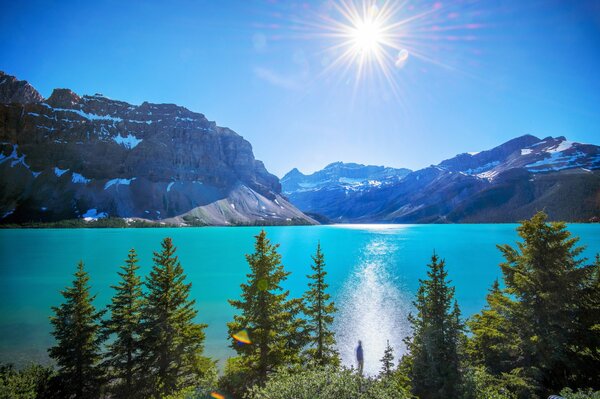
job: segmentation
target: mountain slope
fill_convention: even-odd
[[[436,223],[451,222],[512,222],[527,218],[537,211],[543,209],[554,219],[576,221],[589,219],[600,214],[600,146],[569,142],[563,137],[548,137],[542,140],[534,136],[526,135],[509,141],[488,151],[471,154],[460,154],[437,165],[410,173],[400,180],[390,184],[358,191],[350,191],[334,199],[324,194],[326,188],[311,193],[309,198],[303,198],[295,204],[303,210],[321,214],[335,221],[348,222]],[[286,193],[294,204],[299,192]]]
[[[67,89],[56,89],[46,101],[28,84],[8,75],[0,74],[0,216],[0,222],[51,221],[77,217],[95,218],[108,216],[141,218],[179,223],[216,224],[255,224],[315,223],[282,198],[278,178],[267,171],[262,162],[255,160],[250,143],[230,129],[217,126],[202,115],[172,104],[152,104],[146,102],[138,106],[107,98],[99,94],[81,97]]]
[[[399,169],[387,167],[337,162],[328,165],[323,169],[307,176],[295,169],[287,173],[281,180],[283,193],[298,207],[307,212],[315,212],[323,215],[335,214],[341,202],[351,193],[357,194],[375,188],[381,188],[395,184],[412,171],[408,169]]]

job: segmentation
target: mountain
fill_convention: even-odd
[[[410,173],[395,182],[348,191],[336,197],[329,196],[326,185],[308,192],[298,189],[287,190],[284,184],[284,193],[302,210],[319,214],[337,222],[430,223],[459,222],[513,222],[530,217],[538,210],[545,210],[554,220],[584,221],[600,215],[600,146],[570,142],[564,137],[549,137],[541,139],[529,134],[514,139],[490,150],[477,153],[464,153],[435,165]],[[292,178],[298,172],[292,171]]]
[[[344,201],[351,193],[360,193],[375,187],[380,188],[395,184],[412,171],[408,169],[397,169],[388,167],[336,162],[328,165],[323,169],[312,174],[305,175],[295,168],[289,172],[281,179],[282,191],[296,206],[308,213],[315,213],[326,216],[336,214],[340,201]]]
[[[209,121],[203,115],[172,104],[154,104],[146,102],[138,106],[110,99],[102,95],[80,96],[68,89],[55,89],[49,98],[45,99],[28,83],[0,72],[0,222],[54,221],[71,218],[96,218],[107,217],[139,218],[178,224],[207,224],[212,225],[314,223],[312,219],[301,213],[281,195],[281,187],[277,177],[269,173],[261,161],[255,160],[250,143],[233,131]]]

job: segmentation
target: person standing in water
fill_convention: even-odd
[[[356,356],[358,364],[358,370],[361,376],[363,373],[364,359],[364,355],[362,345],[362,343],[359,339],[358,343],[358,347],[356,349]]]

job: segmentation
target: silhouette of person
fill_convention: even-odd
[[[361,375],[363,374],[364,359],[364,355],[362,345],[362,341],[358,340],[358,346],[356,349],[356,356],[358,364],[358,370]]]

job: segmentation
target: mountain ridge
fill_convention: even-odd
[[[335,222],[376,223],[515,222],[529,217],[539,210],[546,210],[552,219],[575,221],[589,220],[600,216],[600,147],[594,145],[570,142],[564,136],[540,138],[532,135],[522,135],[490,149],[474,153],[462,153],[431,166],[412,172],[390,184],[366,187],[362,190],[350,190],[332,197],[330,188],[325,183],[319,187],[298,190],[282,181],[283,191],[298,208],[306,212],[323,215]]]
[[[69,89],[54,89],[48,99],[44,99],[28,83],[2,73],[0,79],[0,166],[2,185],[0,192],[0,223],[14,223],[36,221],[53,221],[70,218],[131,217],[176,224],[206,224],[210,225],[316,223],[312,219],[301,213],[282,196],[278,178],[268,172],[262,162],[254,158],[251,144],[231,129],[217,126],[203,115],[174,104],[156,104],[145,102],[137,106],[108,98],[100,94],[80,96]]]

